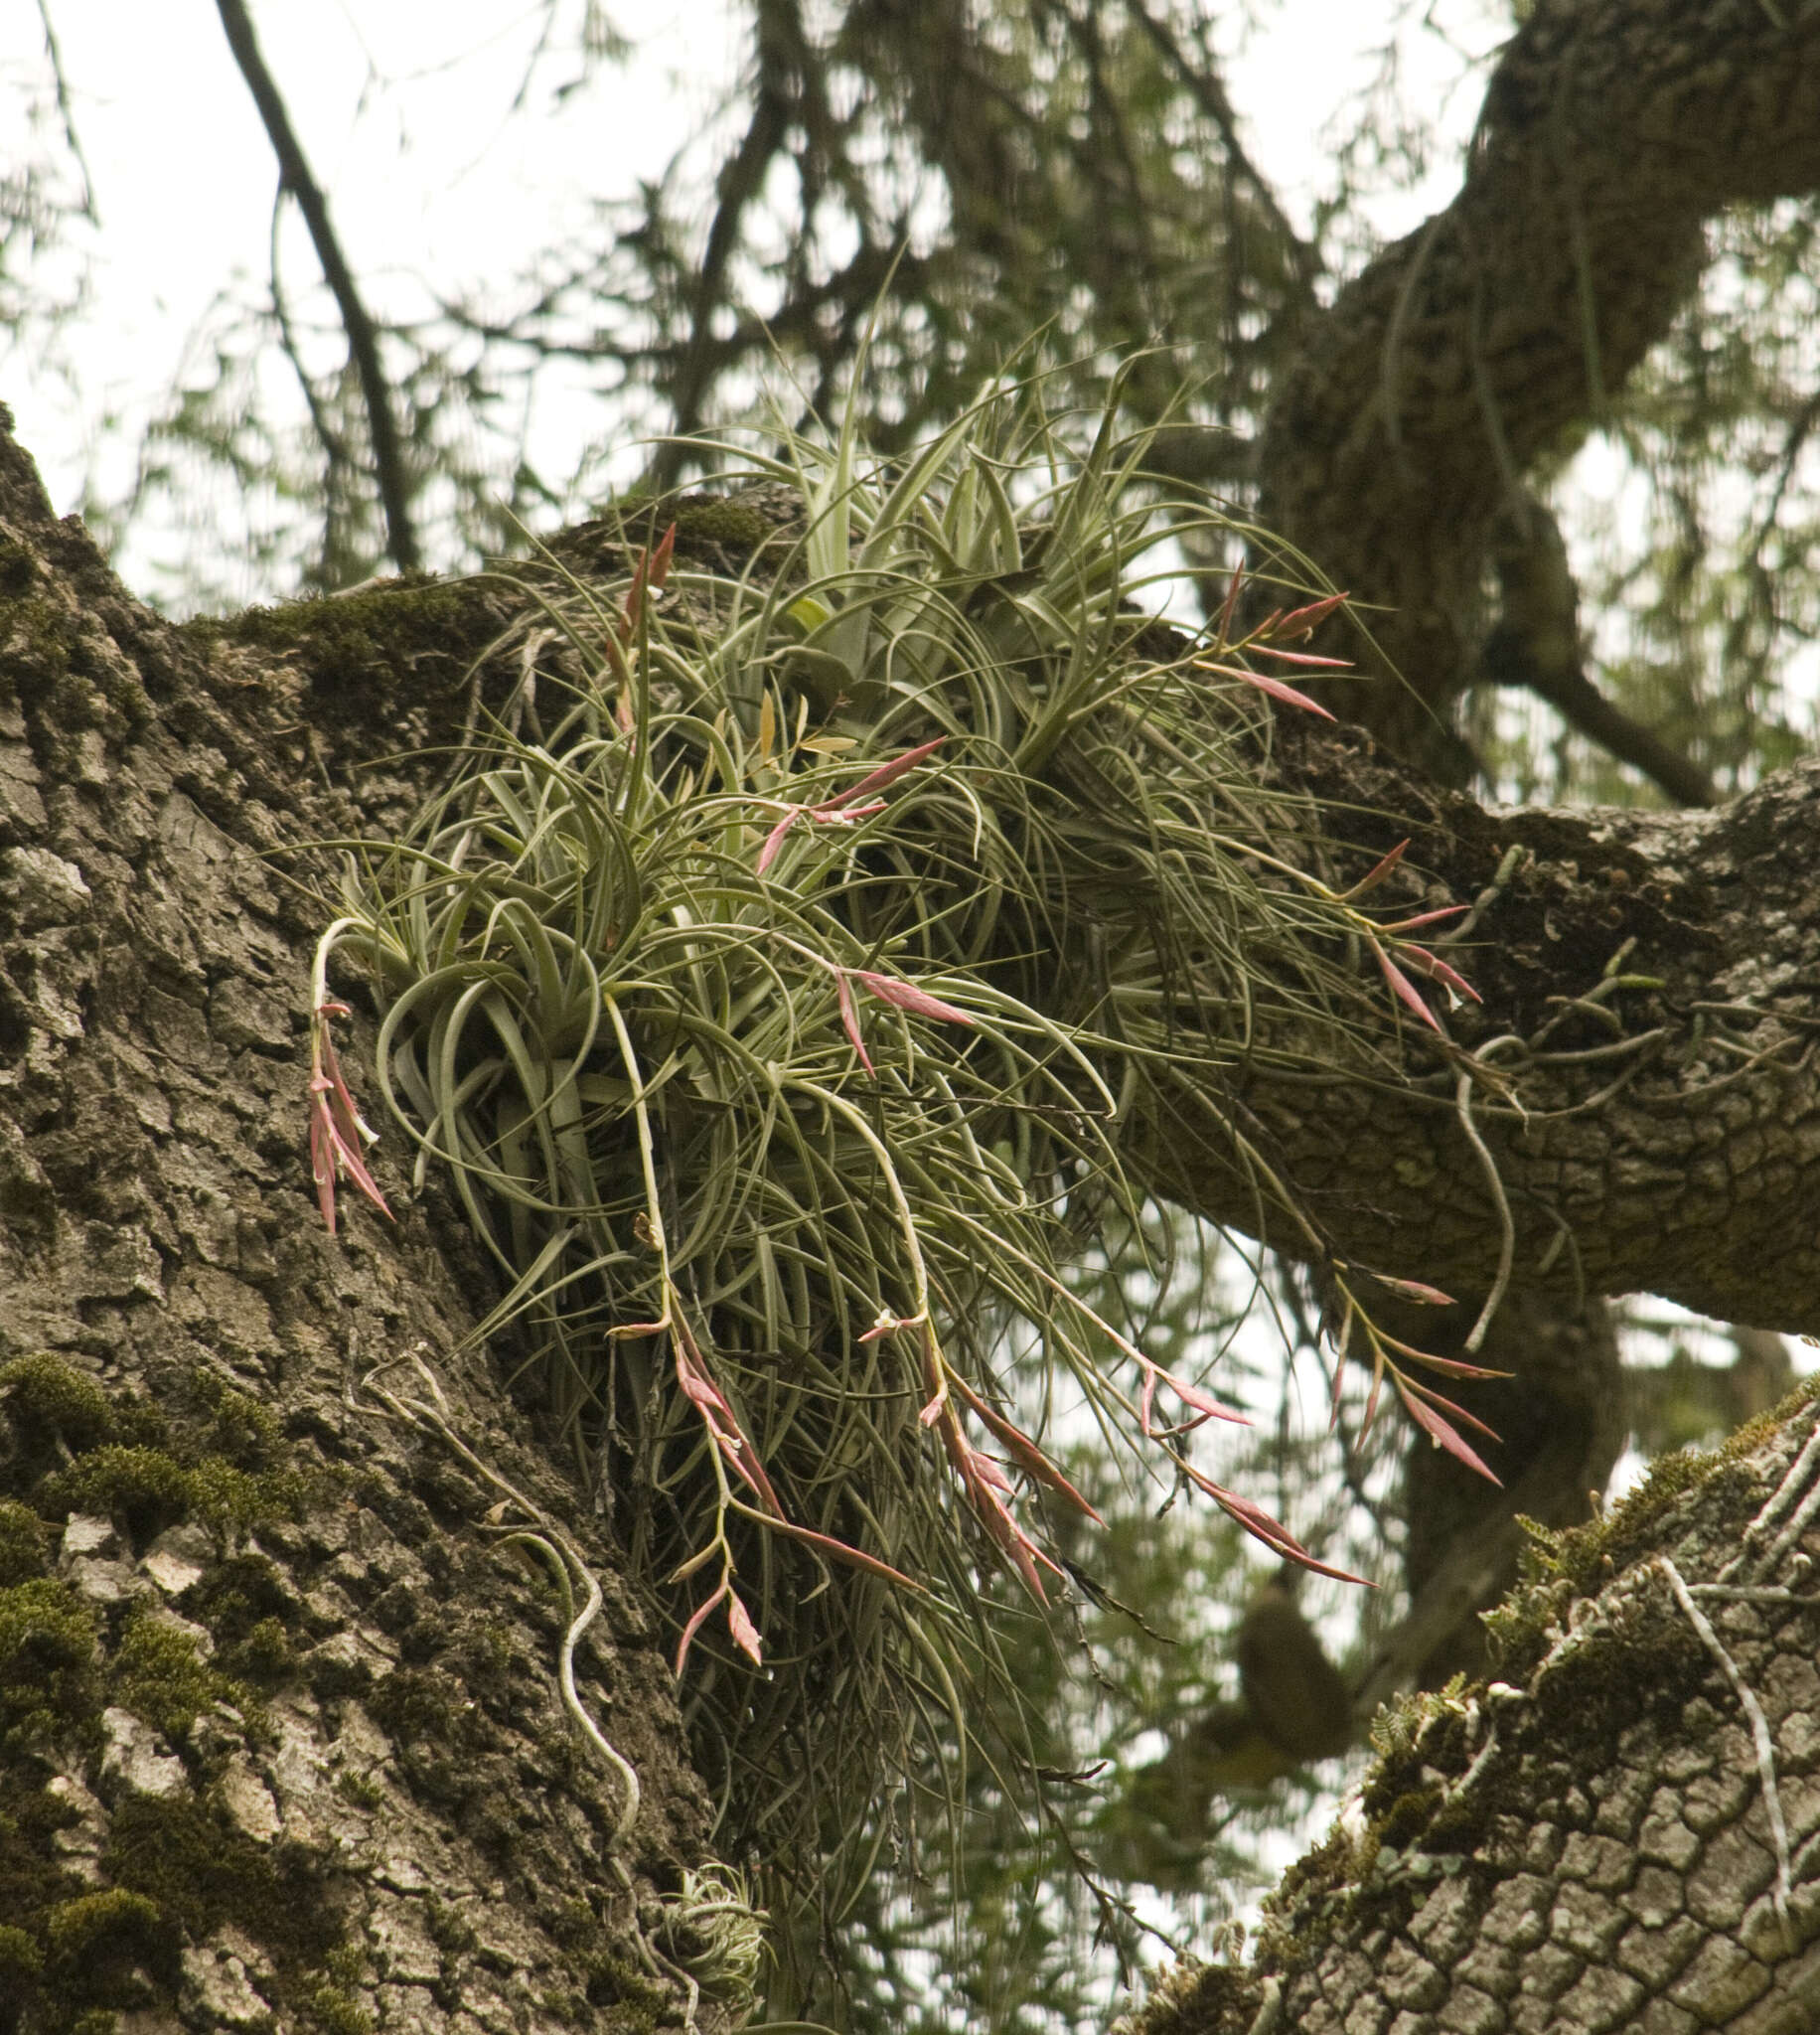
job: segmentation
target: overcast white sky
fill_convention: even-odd
[[[547,59],[530,87],[534,117],[511,117],[544,13],[531,0],[264,0],[252,8],[258,33],[371,306],[393,318],[431,310],[433,294],[511,283],[531,247],[551,243],[598,199],[626,194],[703,129],[743,62],[745,10],[718,0],[660,0],[639,10],[610,4],[606,17],[638,47],[637,65],[557,103],[568,60]],[[0,334],[0,387],[61,510],[76,507],[90,476],[104,498],[127,486],[136,424],[163,403],[210,332],[212,308],[236,279],[256,298],[267,268],[275,177],[271,154],[209,0],[126,6],[119,0],[47,0],[99,209],[99,231],[76,233],[68,254],[90,259],[90,313],[67,340],[74,389]],[[1303,220],[1323,183],[1320,130],[1364,78],[1364,52],[1385,35],[1384,0],[1288,0],[1234,64],[1233,84],[1254,154]],[[22,134],[25,99],[49,75],[38,9],[15,0],[0,10],[0,133]],[[1423,192],[1385,198],[1372,222],[1386,235],[1403,232],[1452,188],[1458,156],[1446,151]],[[559,391],[538,412],[549,450],[599,431],[600,413],[566,407]],[[301,295],[319,275],[294,208],[287,207],[281,255],[288,286]],[[1460,71],[1439,45],[1424,37],[1411,46],[1440,99]],[[1449,129],[1463,141],[1478,95],[1472,84],[1451,94]],[[152,529],[119,560],[127,578],[162,546]],[[1450,11],[1467,25],[1483,14],[1477,0],[1456,0]],[[574,34],[580,0],[565,0],[564,28]]]

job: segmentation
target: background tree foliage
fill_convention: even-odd
[[[440,319],[377,329],[378,382],[353,349],[325,373],[319,333],[350,327],[350,294],[283,275],[228,319],[142,449],[138,490],[97,519],[117,536],[153,504],[202,531],[220,490],[266,491],[290,507],[265,545],[273,590],[334,589],[405,563],[457,569],[592,508],[608,455],[635,435],[661,433],[642,485],[655,491],[712,472],[719,455],[694,434],[753,419],[762,393],[794,389],[804,423],[856,400],[877,447],[901,449],[951,420],[1030,340],[1070,401],[1097,409],[1121,361],[1128,421],[1158,428],[1158,463],[1267,525],[1288,496],[1273,462],[1293,378],[1376,254],[1362,202],[1427,172],[1438,148],[1434,107],[1406,91],[1402,68],[1435,11],[1387,6],[1378,86],[1341,114],[1307,233],[1254,163],[1225,60],[1247,23],[1202,1],[747,0],[745,72],[712,136],[630,193],[596,191],[591,236],[528,248],[523,275],[482,295],[451,278]],[[1635,372],[1605,378],[1590,269],[1579,309],[1588,400],[1520,457],[1500,453],[1503,512],[1447,621],[1467,655],[1436,673],[1405,652],[1402,682],[1355,639],[1368,678],[1337,683],[1334,704],[1450,777],[1497,797],[1656,802],[1720,797],[1806,748],[1820,603],[1813,202],[1781,198],[1725,212],[1686,251],[1686,288]],[[1119,1514],[1108,1541],[1079,1551],[1100,1592],[1080,1612],[1100,1677],[1063,1684],[1033,1632],[1026,1674],[1054,1736],[1045,1818],[982,1779],[955,1887],[885,1870],[874,1883],[823,2011],[861,2026],[1034,2026],[1081,2019],[1105,1998],[1106,1968],[1082,1955],[1092,1937],[1134,1955],[1149,1926],[1196,1935],[1282,1862],[1265,1841],[1299,1812],[1292,1797],[1215,1799],[1205,1830],[1152,1812],[1140,1776],[1235,1690],[1230,1640],[1254,1582],[1227,1535],[1184,1513],[1123,1504],[1085,1446],[1074,1468]],[[1258,1493],[1330,1559],[1391,1581],[1419,1569],[1385,1437],[1320,1440],[1319,1300],[1301,1276],[1224,1256],[1150,1334],[1204,1350],[1244,1312],[1283,1320],[1288,1359],[1248,1332],[1227,1359],[1266,1424],[1252,1469],[1278,1485]],[[89,205],[49,13],[31,136],[0,182],[0,309],[43,344],[81,301],[45,256]],[[1642,1451],[1710,1435],[1774,1394],[1788,1361],[1773,1339],[1689,1332],[1640,1314],[1633,1336],[1658,1362],[1603,1419],[1612,1454],[1625,1425]],[[629,22],[547,0],[548,45],[569,60],[526,79],[524,118],[557,88],[611,102],[630,77]],[[537,471],[513,427],[530,381],[554,362],[595,388],[599,420],[568,471]],[[1519,4],[1473,17],[1459,66],[1486,78],[1512,32],[1573,11]],[[1363,1672],[1391,1612],[1321,1589],[1323,1627]],[[308,147],[266,111],[289,202],[307,205]],[[1419,316],[1424,244],[1394,301],[1387,363]],[[256,22],[222,0],[224,24],[257,94]],[[270,404],[274,349],[306,394],[303,422]],[[208,603],[221,585],[200,546],[176,604]],[[1490,99],[1472,148],[1481,164],[1517,115]],[[1196,554],[1187,559],[1219,593],[1234,558]],[[333,219],[323,213],[318,249],[334,267]],[[1353,592],[1394,600],[1395,574]],[[1070,1870],[1091,1860],[1104,1892]]]

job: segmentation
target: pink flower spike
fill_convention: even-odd
[[[1482,1003],[1482,999],[1473,987],[1449,965],[1426,949],[1412,943],[1406,943],[1401,950],[1405,958],[1422,973],[1462,994],[1473,1002]]]
[[[1026,1475],[1049,1487],[1098,1524],[1105,1524],[1099,1513],[1034,1440],[965,1382],[957,1379],[958,1387],[967,1404],[1002,1444]]]
[[[1381,1391],[1384,1372],[1384,1364],[1380,1356],[1375,1366],[1362,1424],[1364,1432],[1369,1433],[1375,1422]]]
[[[1372,1278],[1402,1298],[1418,1305],[1441,1306],[1452,1306],[1457,1304],[1453,1298],[1437,1288],[1419,1281],[1374,1272]]]
[[[1508,1370],[1484,1366],[1415,1348],[1387,1335],[1383,1337],[1387,1344],[1412,1360],[1449,1377],[1469,1379],[1508,1378],[1514,1374]],[[1489,1438],[1498,1439],[1494,1430],[1458,1408],[1464,1418]]]
[[[1439,1033],[1442,1032],[1440,1023],[1409,980],[1384,951],[1373,942],[1373,948],[1387,981],[1396,996],[1426,1023]]]
[[[835,975],[837,998],[842,1024],[852,1045],[867,1073],[876,1078],[876,1069],[866,1050],[858,1023],[853,1000],[846,972],[840,969]]]
[[[711,1382],[701,1377],[686,1365],[679,1344],[677,1356],[677,1369],[680,1383],[686,1397],[701,1411],[731,1417],[731,1409],[721,1393]]]
[[[1351,660],[1283,650],[1261,642],[1254,646],[1256,653],[1298,666],[1312,668],[1347,669],[1351,668]]]
[[[1380,859],[1366,874],[1341,895],[1341,901],[1350,902],[1359,899],[1381,884],[1398,865],[1411,845],[1410,839],[1406,838]]]
[[[801,814],[802,808],[793,806],[777,823],[767,837],[761,849],[756,864],[756,874],[763,875],[774,861],[786,837]]]
[[[312,1057],[309,1143],[312,1176],[317,1188],[319,1205],[331,1234],[336,1232],[336,1181],[344,1173],[388,1219],[395,1219],[363,1158],[362,1144],[376,1142],[377,1135],[363,1121],[343,1077],[328,1024],[332,1015],[348,1015],[348,1006],[326,999],[312,1015]]]
[[[1332,1579],[1370,1587],[1369,1580],[1318,1560],[1273,1517],[1254,1502],[1220,1487],[1188,1465],[1183,1465],[1192,1480],[1243,1529],[1285,1559]]]
[[[1000,1494],[1010,1494],[1012,1487],[1001,1467],[996,1461],[980,1450],[970,1449],[973,1472],[982,1482]]]
[[[1434,1442],[1463,1464],[1501,1488],[1501,1482],[1444,1417],[1429,1404],[1399,1376],[1395,1381],[1408,1413]]]
[[[945,743],[946,735],[938,736],[903,753],[868,773],[845,792],[824,803],[824,809],[849,806],[852,801],[883,788],[914,768]]]
[[[926,1595],[925,1586],[879,1559],[833,1537],[780,1517],[766,1519],[767,1529],[812,1547],[831,1558],[872,1574],[918,1594]]]
[[[1168,1371],[1159,1370],[1159,1375],[1184,1402],[1205,1416],[1235,1424],[1250,1425],[1255,1424],[1249,1416],[1227,1409],[1202,1390],[1183,1381]]]
[[[727,1463],[754,1493],[768,1514],[781,1518],[783,1509],[757,1453],[739,1427],[737,1415],[706,1373],[704,1362],[684,1325],[679,1321],[672,1323],[677,1375],[682,1389],[700,1414],[707,1433]]]
[[[817,824],[834,827],[853,827],[860,819],[885,809],[886,801],[880,799],[867,801],[863,805],[849,806],[837,801],[805,809],[809,818]]]
[[[971,1015],[938,999],[907,981],[870,971],[853,971],[866,989],[885,1003],[921,1016],[969,1025],[977,1022]]]
[[[621,644],[628,641],[640,623],[647,586],[661,590],[667,581],[675,548],[676,526],[673,522],[655,549],[642,548],[624,604],[624,613],[618,632]]]
[[[1323,621],[1342,605],[1349,596],[1344,591],[1327,596],[1294,610],[1283,617],[1276,630],[1275,634],[1291,639],[1307,636]]]
[[[1028,1588],[1041,1604],[1048,1601],[1035,1565],[1039,1559],[1056,1574],[1062,1573],[1017,1523],[1000,1497],[988,1487],[969,1479],[970,1494],[987,1531],[1010,1559]]]
[[[724,1593],[726,1587],[723,1583],[723,1587],[707,1599],[692,1613],[683,1630],[674,1664],[674,1673],[680,1679],[682,1673],[684,1663],[693,1639]]]
[[[673,521],[667,529],[649,562],[648,582],[652,587],[661,590],[666,586],[674,557],[678,525]]]
[[[762,1648],[761,1638],[739,1596],[728,1583],[726,1589],[727,1615],[730,1632],[735,1643],[756,1664],[762,1665]]]
[[[1235,678],[1286,704],[1291,704],[1332,721],[1337,717],[1325,707],[1280,680],[1232,666],[1204,664],[1200,668],[1225,676]]]

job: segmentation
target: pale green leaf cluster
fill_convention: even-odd
[[[1045,1560],[1041,1506],[1071,1496],[1035,1437],[1011,1426],[1005,1366],[1034,1366],[1167,1487],[1192,1449],[1165,1374],[1146,1437],[1138,1409],[1153,1362],[1090,1304],[1075,1273],[1107,1216],[1139,1236],[1142,1197],[1121,1165],[1121,1144],[1184,1083],[1215,1099],[1250,1060],[1308,1057],[1384,993],[1347,945],[1358,920],[1294,872],[1306,811],[1265,786],[1270,725],[1259,696],[1132,603],[1172,517],[1217,518],[1163,498],[1109,420],[1083,445],[1026,391],[1005,390],[899,463],[872,460],[848,430],[759,469],[799,492],[805,513],[737,577],[679,563],[659,597],[653,549],[616,582],[530,571],[525,640],[549,673],[478,738],[402,841],[358,853],[329,946],[368,972],[381,1004],[378,1083],[415,1149],[417,1181],[445,1173],[511,1288],[493,1327],[516,1318],[551,1410],[572,1432],[635,1566],[677,1628],[706,1607],[682,1679],[704,1763],[723,1785],[724,1836],[834,1921],[868,1876],[891,1784],[950,1759],[936,1821],[962,1799],[957,1759],[978,1713],[1017,1714],[1003,1635],[1034,1603],[1004,1572]]]

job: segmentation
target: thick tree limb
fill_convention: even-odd
[[[1121,2035],[1334,2035],[1351,2028],[1790,2031],[1812,2027],[1820,2007],[1820,1789],[1812,1772],[1815,1505],[1819,1454],[1811,1400],[1710,1476],[1672,1477],[1576,1541],[1499,1615],[1499,1680],[1463,1696],[1434,1698],[1378,1732],[1386,1751],[1324,1844],[1294,1868],[1268,1915],[1253,1966],[1181,1967]]]
[[[1330,1074],[1254,1078],[1241,1096],[1260,1155],[1297,1189],[1342,1258],[1473,1296],[1490,1287],[1500,1246],[1494,1198],[1455,1109],[1458,1075],[1470,1072],[1473,1121],[1496,1163],[1516,1230],[1516,1283],[1603,1294],[1648,1289],[1725,1319],[1808,1331],[1820,1323],[1820,763],[1798,766],[1713,813],[1491,811],[1424,786],[1345,737],[1309,741],[1287,775],[1323,799],[1384,814],[1363,855],[1412,834],[1435,901],[1471,899],[1503,877],[1464,947],[1446,950],[1485,999],[1452,1015],[1453,1039],[1477,1059],[1410,1039],[1413,1087],[1375,1086],[1362,1051],[1332,1039]],[[1267,1213],[1211,1098],[1171,1094],[1148,1153],[1158,1181],[1196,1207],[1301,1256],[1309,1247],[1292,1226]]]
[[[1316,560],[1335,584],[1389,609],[1378,629],[1385,665],[1403,675],[1363,711],[1403,754],[1428,753],[1437,716],[1472,676],[1481,566],[1492,522],[1540,451],[1598,409],[1667,329],[1704,267],[1703,223],[1727,206],[1810,191],[1820,182],[1820,11],[1753,0],[1541,0],[1502,57],[1488,89],[1464,184],[1451,206],[1377,258],[1337,299],[1278,391],[1261,447],[1261,524]]]

